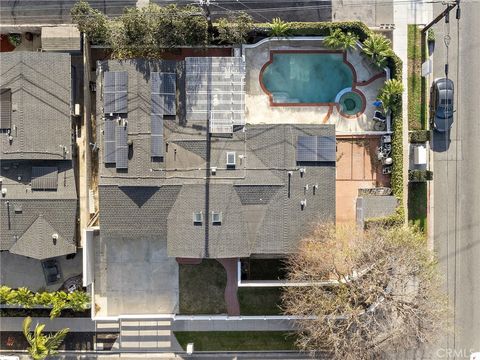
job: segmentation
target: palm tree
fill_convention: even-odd
[[[23,333],[29,345],[27,349],[31,357],[35,360],[43,360],[48,356],[56,354],[59,347],[69,331],[68,328],[63,329],[56,333],[44,336],[43,331],[45,324],[37,324],[32,334],[31,335],[30,328],[32,320],[31,316],[24,319],[23,326]]]
[[[270,25],[270,36],[277,37],[281,37],[288,36],[290,31],[290,25],[286,22],[277,17],[273,19],[271,24]]]
[[[339,48],[345,51],[349,49],[354,48],[358,40],[358,37],[350,32],[345,33],[340,29],[335,29],[325,38],[323,43],[326,47],[333,48]]]
[[[375,66],[381,69],[385,67],[387,63],[387,58],[392,55],[391,43],[389,39],[382,35],[373,33],[363,42],[363,53],[368,56]]]
[[[383,87],[380,91],[378,97],[382,101],[382,105],[385,111],[396,111],[399,109],[401,102],[401,96],[404,90],[403,85],[401,81],[396,79],[391,79],[386,81]]]

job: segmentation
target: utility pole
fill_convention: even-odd
[[[202,8],[204,12],[204,14],[208,24],[208,28],[207,29],[208,33],[209,41],[211,41],[213,37],[213,27],[209,5],[210,5],[210,0],[199,0],[199,4]]]
[[[437,23],[442,19],[445,18],[445,19],[448,24],[449,20],[449,15],[450,11],[457,7],[456,16],[456,20],[460,19],[460,0],[456,0],[455,2],[447,4],[447,8],[428,24],[421,30],[423,40],[426,33],[431,27]]]

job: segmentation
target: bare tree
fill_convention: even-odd
[[[317,225],[311,234],[300,242],[298,251],[287,260],[288,280],[295,282],[308,282],[310,286],[286,287],[283,294],[283,309],[285,314],[301,317],[297,324],[299,329],[298,346],[305,351],[327,351],[336,359],[372,359],[385,352],[413,348],[432,341],[445,328],[448,318],[446,297],[443,292],[434,256],[427,248],[424,236],[415,229],[407,227],[375,228],[362,231],[352,227],[336,227],[332,225]]]

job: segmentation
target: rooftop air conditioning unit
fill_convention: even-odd
[[[227,152],[227,159],[226,163],[227,167],[235,167],[236,163],[236,153],[234,152]]]

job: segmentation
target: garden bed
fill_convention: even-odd
[[[281,300],[282,288],[278,287],[242,287],[238,289],[238,298],[240,305],[240,314],[248,316],[251,315],[281,315],[282,313],[280,308]]]
[[[419,227],[422,231],[426,232],[427,228],[427,182],[410,182],[409,185],[409,189],[408,206],[409,210],[408,215],[410,223]]]
[[[99,338],[100,342],[104,343],[104,350],[111,350],[112,347],[119,335],[118,333],[106,333],[84,332],[69,332],[66,336],[62,344],[59,348],[59,350],[78,351],[78,350],[89,351],[94,350],[94,345]],[[12,332],[6,331],[4,332],[0,332],[0,348],[3,350],[27,350],[28,344],[22,332]]]

